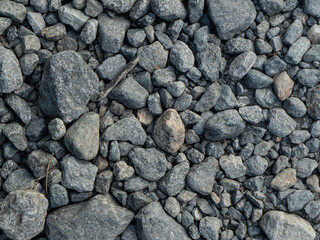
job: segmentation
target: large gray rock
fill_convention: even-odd
[[[83,115],[74,123],[69,127],[64,137],[64,142],[67,149],[75,156],[80,159],[87,160],[91,160],[97,156],[99,148],[99,115],[93,112],[90,112]]]
[[[44,230],[44,226],[47,213],[48,205],[48,201],[44,195],[38,192],[30,190],[16,190],[18,191],[11,192],[3,201],[1,205],[0,216],[1,217],[0,226],[1,230],[10,238],[16,240],[29,240],[33,238],[39,234]]]
[[[102,195],[97,195],[88,201],[60,208],[48,214],[46,225],[46,232],[49,240],[86,240],[90,239],[103,240],[115,240],[127,227],[134,218],[134,213],[123,207],[119,206],[109,193]]]
[[[58,12],[59,18],[63,23],[68,25],[72,27],[75,31],[80,31],[82,28],[90,18],[81,11],[77,9],[75,9],[71,3],[70,3],[60,7]]]
[[[128,20],[121,16],[117,16],[113,18],[110,17],[106,14],[103,13],[98,16],[99,28],[99,34],[98,38],[101,45],[102,50],[103,50],[109,53],[118,53],[123,43],[125,36],[126,32],[130,25],[130,23]]]
[[[12,51],[1,46],[0,47],[0,67],[1,65],[0,74],[0,93],[10,93],[14,91],[19,88],[22,84],[23,83],[23,79],[21,70],[18,59],[17,59],[15,55]],[[2,3],[5,1],[1,1],[0,3]]]
[[[134,4],[137,0],[103,0],[100,2],[102,2],[105,8],[119,14],[122,14],[127,12],[132,8]]]
[[[308,114],[313,118],[317,120],[319,120],[320,118],[320,88],[319,86],[311,89],[310,89],[307,95],[307,104]]]
[[[207,159],[202,162],[198,164],[194,164],[191,168],[190,171],[187,176],[187,183],[190,188],[195,191],[201,194],[206,196],[210,194],[212,191],[213,186],[215,181],[216,169],[216,164],[218,164],[216,160],[217,159],[211,158],[213,157],[208,157]]]
[[[175,109],[167,109],[156,121],[153,130],[153,139],[158,147],[167,152],[172,153],[177,152],[184,142],[185,136],[185,127],[178,113]]]
[[[80,55],[74,51],[68,50],[69,51],[64,51],[52,56],[48,61],[45,67],[40,84],[39,93],[39,106],[44,113],[51,117],[60,117],[64,122],[68,123],[76,119],[85,112],[86,106],[91,96],[98,91],[98,77],[84,61]]]
[[[208,120],[205,126],[205,137],[209,140],[221,140],[236,137],[240,135],[244,130],[246,125],[244,121],[236,110],[232,109],[233,110],[227,110],[220,112],[216,113],[213,117]]]
[[[0,15],[2,16],[9,17],[14,21],[18,23],[22,23],[26,17],[27,11],[26,7],[22,4],[18,3],[14,1],[8,0],[1,0],[0,3]]]
[[[145,149],[141,148],[135,148],[129,152],[128,156],[134,167],[138,175],[150,181],[156,181],[163,177],[166,171],[166,165],[167,161],[165,155],[154,148],[149,148]]]
[[[278,211],[273,210],[266,213],[261,217],[259,224],[260,227],[270,240],[288,239],[311,240],[315,239],[316,234],[310,223],[302,218],[294,214],[288,214],[284,212]]]
[[[213,43],[208,43],[206,47],[203,51],[197,53],[196,58],[198,65],[199,70],[200,70],[207,80],[213,81],[213,82],[218,80],[219,78],[219,73],[221,58],[221,50],[218,46]]]
[[[78,192],[88,192],[93,190],[95,181],[96,175],[98,171],[98,167],[89,162],[80,160],[69,154],[60,161],[61,167],[62,177],[61,184],[67,188],[74,190]]]
[[[190,239],[185,229],[167,214],[163,209],[159,202],[152,202],[148,204],[148,205],[141,209],[139,213],[135,217],[137,232],[139,239],[146,240],[168,240],[166,239],[175,240],[190,240]]]
[[[143,145],[145,142],[147,137],[145,132],[141,124],[137,119],[133,117],[128,117],[130,118],[125,118],[120,120],[106,129],[102,136],[102,138],[106,141],[118,140],[119,141],[130,141],[132,144],[137,145]]]
[[[137,109],[145,107],[147,103],[147,99],[149,95],[148,91],[143,87],[136,81],[131,77],[129,77],[120,82],[113,90],[109,93],[108,98],[115,100],[121,103],[126,107],[132,109]]]
[[[181,0],[151,0],[150,5],[151,8],[154,13],[160,18],[164,20],[169,22],[174,21],[178,19],[183,19],[187,16],[187,12]]]
[[[276,108],[269,111],[269,120],[268,129],[272,134],[281,138],[282,138],[289,135],[296,128],[296,124],[295,120],[290,117],[285,111],[285,110],[278,108]]]
[[[303,2],[303,7],[306,13],[316,17],[320,17],[320,2],[316,0],[305,0],[301,1]]]
[[[254,20],[256,16],[256,11],[252,1],[248,0],[210,0],[206,3],[208,3],[209,14],[215,26],[219,36],[222,40],[226,40],[232,38],[236,34],[247,29],[251,24]]]

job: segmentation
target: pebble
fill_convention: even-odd
[[[254,64],[256,60],[256,55],[255,53],[251,51],[247,51],[237,56],[230,65],[228,73],[231,80],[239,80],[243,78],[246,74],[252,67]]]
[[[75,31],[80,31],[89,19],[89,17],[87,16],[81,11],[77,9],[73,8],[72,4],[70,3],[60,7],[58,11],[59,18],[63,23],[68,25],[72,27]]]
[[[307,95],[307,100],[306,105],[307,103],[308,114],[313,118],[316,120],[320,119],[320,110],[319,105],[318,103],[320,99],[319,100],[319,96],[320,88],[319,87],[315,87],[311,89],[310,89]]]
[[[26,158],[26,163],[29,168],[32,172],[35,177],[38,178],[42,178],[46,176],[47,170],[51,170],[57,168],[58,166],[58,162],[56,158],[50,154],[41,150],[34,150],[29,154],[27,160]],[[49,163],[50,161],[50,165],[48,168]]]
[[[297,124],[285,111],[285,110],[278,108],[273,108],[275,109],[271,109],[269,113],[269,117],[268,130],[274,135],[281,138],[288,136],[293,130],[295,130]]]
[[[303,27],[302,22],[298,19],[296,19],[289,27],[286,32],[283,38],[283,43],[290,46],[291,45],[302,36],[303,31]]]
[[[291,97],[284,101],[284,102],[283,106],[286,111],[290,116],[295,117],[303,117],[307,112],[307,108],[303,102],[298,98],[294,97]]]
[[[289,168],[285,169],[276,175],[276,176],[271,182],[271,187],[278,191],[282,191],[281,192],[289,188],[295,184],[296,182],[296,170],[292,168]]]
[[[244,120],[252,124],[256,124],[262,121],[263,117],[262,113],[262,109],[258,106],[248,106],[240,108],[239,109],[239,113],[243,120]]]
[[[310,40],[312,44],[319,44],[320,42],[320,26],[317,24],[315,24],[308,30],[307,35],[308,39]]]
[[[204,112],[209,110],[216,105],[220,97],[221,92],[221,88],[220,84],[216,82],[217,83],[213,83],[209,86],[208,87],[205,92],[198,101],[195,105],[194,110],[198,112]]]
[[[270,86],[273,82],[273,79],[270,77],[257,70],[253,69],[250,69],[244,76],[244,81],[247,87],[252,89],[263,88]]]
[[[277,97],[280,101],[283,101],[287,99],[291,95],[294,85],[294,81],[290,78],[286,72],[283,72],[279,74],[273,79],[273,88]]]
[[[177,40],[173,46],[170,51],[169,59],[172,63],[178,70],[182,72],[186,72],[192,68],[194,64],[195,60],[195,58],[191,50],[188,46],[188,45],[181,41]]]
[[[187,12],[183,4],[180,0],[152,0],[150,4],[151,9],[155,14],[157,16],[162,19],[166,21],[173,21],[178,19],[182,19],[182,20],[186,18]]]
[[[4,100],[8,105],[17,115],[22,122],[27,125],[30,123],[31,119],[31,110],[28,104],[25,100],[14,94],[7,95]]]
[[[21,151],[27,150],[28,144],[25,134],[25,130],[20,124],[16,123],[11,123],[6,125],[5,126],[2,130],[4,135],[9,139],[9,141],[13,143],[14,147]]]
[[[293,64],[298,64],[302,59],[303,55],[307,52],[311,45],[310,41],[305,37],[300,37],[299,39],[292,44],[287,53],[285,59],[288,63]]]
[[[223,169],[226,174],[227,177],[233,179],[241,177],[245,175],[246,173],[246,168],[243,163],[241,157],[233,155],[225,155],[221,157],[220,156],[219,163],[220,167]]]
[[[13,1],[5,0],[0,2],[0,15],[11,18],[11,20],[18,23],[22,23],[24,20],[27,14],[27,10],[25,6],[24,5]]]

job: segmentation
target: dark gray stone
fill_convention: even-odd
[[[188,45],[181,41],[177,40],[173,46],[170,51],[170,60],[173,65],[180,71],[184,73],[191,69],[193,67],[195,60],[194,56],[191,50],[188,46]]]
[[[136,222],[137,234],[140,239],[149,240],[154,240],[155,238],[161,240],[169,239],[172,240],[190,240],[190,239],[185,229],[173,219],[168,215],[164,211],[160,203],[156,202],[152,202],[140,210],[140,212],[136,215],[135,220]],[[153,224],[156,222],[158,224]]]
[[[208,6],[209,14],[213,22],[219,35],[220,39],[225,40],[232,38],[236,34],[247,29],[251,24],[254,20],[256,16],[256,11],[254,6],[252,2],[247,0],[239,0],[235,1],[231,0],[211,0],[207,2]]]
[[[152,77],[152,82],[155,87],[167,87],[168,84],[174,82],[176,79],[175,68],[171,66],[169,66],[169,67],[161,69],[157,69],[153,72]]]
[[[219,164],[226,174],[227,177],[233,179],[241,177],[245,175],[246,173],[246,168],[243,164],[241,157],[233,155],[223,155],[219,160]]]
[[[137,20],[142,17],[146,14],[147,14],[150,8],[150,0],[137,0],[136,2],[131,9],[129,15],[131,19],[136,20]]]
[[[262,121],[263,117],[262,110],[259,106],[248,106],[244,107],[238,109],[239,113],[242,118],[243,119],[248,122],[252,124],[256,124]]]
[[[219,218],[206,216],[208,217],[201,218],[199,225],[199,231],[202,237],[207,240],[217,240],[219,239],[219,235],[220,229],[222,226],[222,222]]]
[[[197,23],[203,15],[204,5],[205,7],[205,1],[203,0],[189,0],[188,3],[187,7],[188,13],[189,22],[192,23]]]
[[[144,41],[146,37],[146,34],[144,30],[142,29],[129,29],[127,32],[126,36],[128,41],[130,45],[136,48],[140,46]]]
[[[221,87],[221,91],[219,99],[217,103],[214,108],[216,111],[220,111],[235,108],[238,104],[238,102],[232,91],[232,90],[228,85],[224,84]]]
[[[137,0],[103,0],[100,2],[102,2],[105,8],[119,14],[122,14],[127,12],[132,8],[134,4]]]
[[[109,192],[110,187],[113,180],[113,174],[111,170],[107,170],[102,172],[97,176],[95,184],[95,190],[99,193],[105,194]]]
[[[9,139],[9,141],[13,143],[13,144],[18,150],[23,151],[27,149],[28,143],[25,134],[25,130],[20,124],[16,123],[11,123],[6,125],[5,125],[3,129],[2,130],[3,134]]]
[[[62,182],[61,180],[62,185],[68,189],[74,190],[78,192],[86,192],[94,190],[94,184],[96,176],[98,169],[96,166],[89,162],[80,160],[76,158],[69,154],[63,158],[60,162],[62,174]]]
[[[252,69],[248,71],[248,72],[244,77],[244,81],[247,87],[252,89],[263,88],[270,86],[273,83],[273,79],[270,77],[257,70],[253,69]]]
[[[76,119],[85,112],[86,105],[89,101],[90,97],[98,91],[98,78],[96,75],[83,60],[81,56],[75,52],[67,50],[69,51],[64,51],[52,56],[47,63],[42,76],[42,79],[39,90],[40,93],[38,102],[42,111],[46,114],[52,117],[60,117],[64,122],[68,123]]]
[[[206,48],[208,40],[209,40],[209,30],[208,26],[204,26],[195,31],[193,39],[193,42],[198,52],[200,52],[204,50]]]
[[[293,193],[289,194],[286,199],[287,201],[288,209],[290,212],[297,211],[303,209],[305,205],[309,203],[314,197],[314,195],[308,190],[294,190]]]
[[[265,108],[271,109],[275,107],[281,107],[281,102],[278,100],[271,87],[265,87],[267,88],[257,89],[255,91],[255,99],[259,105]]]
[[[26,163],[29,168],[32,172],[35,177],[37,178],[41,178],[45,177],[48,169],[51,170],[58,167],[58,162],[56,158],[50,154],[41,150],[33,150],[28,156],[26,160]]]
[[[297,176],[301,178],[306,178],[311,176],[313,172],[317,167],[318,166],[316,161],[312,159],[308,158],[303,158],[298,161],[296,165]]]
[[[233,38],[227,41],[224,47],[224,51],[226,54],[237,55],[247,51],[253,51],[253,42],[248,39],[247,39],[240,37],[236,37],[238,38]]]
[[[259,2],[263,10],[270,16],[271,16],[275,15],[279,13],[283,10],[284,6],[284,1],[282,0],[260,0]]]
[[[230,65],[228,72],[228,74],[231,80],[239,80],[243,78],[250,69],[251,69],[255,62],[257,58],[255,53],[251,51],[247,51],[237,56]]]
[[[59,140],[64,136],[66,132],[66,128],[62,120],[58,118],[55,118],[50,121],[48,125],[48,130],[52,139],[55,140]]]
[[[320,59],[320,44],[316,44],[312,45],[310,49],[303,55],[303,61],[310,63],[314,61],[319,61]]]
[[[121,181],[126,180],[133,176],[135,171],[133,167],[128,165],[125,161],[117,161],[113,166],[113,173],[115,177],[116,180]]]
[[[258,176],[263,174],[266,170],[268,166],[268,162],[265,158],[258,156],[255,156],[251,157],[243,163],[246,167],[247,171],[246,170],[247,175],[252,176]]]
[[[125,118],[119,121],[112,125],[103,132],[102,138],[106,141],[116,140],[121,141],[130,141],[132,144],[137,145],[143,145],[146,140],[146,134],[140,123],[136,118],[130,117],[129,118]]]
[[[316,17],[320,17],[320,3],[318,1],[314,0],[303,0],[302,3],[303,1],[303,6],[304,10],[306,13]]]
[[[185,19],[187,15],[187,12],[183,4],[180,0],[152,0],[150,3],[151,9],[155,14],[157,16],[162,19],[166,21],[171,22],[178,19]]]
[[[97,73],[101,78],[106,79],[110,81],[112,81],[116,76],[122,72],[126,65],[126,61],[124,57],[120,54],[117,54],[117,55],[110,57],[105,60],[99,65],[97,69]]]
[[[84,10],[86,15],[87,15],[94,18],[101,14],[103,11],[103,6],[101,2],[97,0],[88,0],[86,6],[85,10]]]
[[[320,87],[316,87],[311,89],[310,89],[307,95],[307,102],[306,102],[309,115],[316,120],[319,120],[320,118],[320,103],[319,105],[320,99]]]
[[[98,16],[99,28],[99,34],[98,38],[102,49],[103,50],[109,53],[118,53],[120,49],[123,44],[126,32],[130,25],[130,23],[128,20],[121,16],[117,16],[113,18],[109,17],[107,14],[103,13]]]
[[[283,43],[287,45],[291,45],[302,36],[303,28],[303,26],[300,20],[298,19],[296,19],[289,27],[286,32],[283,38]]]
[[[44,28],[41,31],[41,36],[50,41],[57,41],[65,37],[67,33],[66,34],[66,29],[65,25],[61,23],[57,23],[57,24]]]
[[[87,21],[80,34],[80,38],[83,42],[87,44],[91,44],[96,38],[98,30],[98,21],[95,19],[91,19]]]
[[[58,184],[52,184],[49,188],[49,204],[50,208],[55,208],[64,206],[68,204],[69,202],[68,192],[67,192],[66,188]]]
[[[21,69],[24,76],[29,76],[33,73],[34,69],[38,66],[39,60],[39,58],[37,54],[35,53],[29,53],[31,54],[26,54],[21,57],[20,60],[19,59]]]
[[[2,35],[11,24],[12,22],[12,20],[8,18],[0,17],[0,35]]]
[[[285,59],[288,63],[293,64],[297,64],[301,61],[303,56],[308,50],[311,46],[311,44],[308,38],[306,37],[300,37],[297,41],[292,44],[287,53]]]
[[[21,24],[24,20],[26,16],[27,12],[27,11],[26,7],[22,4],[18,3],[14,1],[7,0],[3,0],[1,1],[0,2],[0,15],[11,18],[14,21]]]
[[[289,135],[293,130],[295,130],[297,124],[296,124],[295,120],[290,117],[285,111],[285,110],[279,108],[275,108],[270,110],[268,119],[269,117],[268,129],[272,134],[281,138],[282,138]]]
[[[47,213],[48,205],[48,201],[44,195],[38,192],[30,190],[19,190],[11,193],[2,201],[0,213],[3,219],[0,224],[1,229],[9,238],[19,240],[26,239],[24,240],[29,240],[33,238],[39,234],[44,230],[45,221]]]
[[[308,87],[313,87],[319,82],[320,76],[320,71],[316,69],[303,69],[299,71],[296,76],[300,84],[304,85]]]
[[[103,195],[99,194],[92,198],[88,201],[60,208],[48,214],[47,220],[46,222],[47,236],[49,240],[76,240],[74,239],[85,240],[93,238],[98,239],[115,240],[127,227],[134,218],[134,213],[118,205],[109,193]]]
[[[267,60],[263,65],[264,71],[268,76],[272,77],[286,70],[287,66],[286,62],[281,59],[277,56],[275,56]]]
[[[58,11],[59,18],[61,21],[61,22],[70,26],[76,31],[80,31],[89,19],[89,17],[87,16],[81,11],[72,7],[74,6],[70,3],[60,7]]]
[[[227,110],[220,112],[216,113],[213,117],[208,120],[205,126],[206,131],[205,132],[205,137],[209,140],[221,140],[236,137],[240,135],[245,129],[246,124],[245,123],[239,114],[236,110]]]
[[[31,119],[31,110],[28,104],[25,100],[14,94],[10,94],[5,97],[5,101],[9,106],[17,115],[22,122],[27,125],[28,124],[30,123]]]
[[[195,104],[194,111],[200,112],[204,112],[209,110],[216,105],[220,97],[221,91],[221,87],[219,83],[218,82],[214,82],[216,83],[212,83],[206,90],[205,92],[201,97],[199,101]]]

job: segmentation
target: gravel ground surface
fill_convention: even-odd
[[[319,183],[320,107],[320,0],[54,0],[0,0],[0,240],[198,240],[309,240],[320,239],[320,187]]]

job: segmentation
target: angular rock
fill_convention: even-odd
[[[220,39],[227,40],[231,38],[236,34],[247,29],[251,24],[254,20],[256,16],[256,12],[255,8],[253,4],[250,0],[238,0],[234,1],[232,0],[209,0],[207,4],[208,4],[209,15],[213,22],[215,26],[218,33]]]
[[[122,14],[127,12],[132,8],[134,4],[137,0],[103,0],[100,2],[102,2],[105,8],[119,14]]]
[[[284,1],[282,0],[260,0],[259,2],[263,10],[270,16],[272,16],[277,14],[281,12],[284,7]]]
[[[268,130],[274,135],[281,138],[288,136],[293,130],[295,130],[297,124],[294,119],[291,118],[285,111],[285,110],[278,108],[273,108],[275,109],[271,109],[269,113],[269,117]]]
[[[190,188],[196,192],[197,192],[205,196],[209,195],[212,191],[213,186],[215,181],[216,170],[216,165],[217,163],[215,159],[211,157],[208,157],[207,159],[202,162],[198,164],[194,164],[191,168],[187,176],[187,183]]]
[[[49,240],[76,240],[98,239],[115,240],[127,227],[134,218],[134,213],[123,207],[119,206],[109,193],[103,195],[99,194],[87,201],[60,208],[48,214],[46,223],[47,235]]]
[[[110,18],[107,14],[103,13],[98,16],[99,28],[99,35],[98,37],[102,50],[109,53],[118,53],[120,49],[123,44],[126,32],[130,25],[130,23],[128,20],[121,16],[117,16],[113,18]]]
[[[248,72],[244,77],[244,81],[247,87],[252,89],[263,88],[267,87],[273,83],[273,79],[270,77],[257,70],[253,69],[252,69],[248,71]]]
[[[308,114],[313,118],[317,120],[319,120],[320,118],[320,87],[318,86],[309,90],[308,94],[307,95],[307,100],[306,105],[307,103]]]
[[[142,145],[145,143],[146,139],[146,134],[140,123],[136,118],[130,117],[129,118],[125,118],[120,120],[106,129],[102,136],[102,138],[106,141],[116,140],[121,141],[130,141],[132,144],[137,145]]]
[[[236,37],[238,38],[233,38],[227,41],[224,47],[224,51],[226,54],[237,55],[247,51],[252,51],[254,50],[252,41],[251,40],[240,37]]]
[[[26,16],[27,12],[27,11],[26,7],[22,4],[18,3],[14,1],[8,0],[3,0],[1,1],[0,2],[0,15],[11,18],[14,21],[21,24],[24,20]]]
[[[133,176],[134,172],[135,172],[133,167],[132,166],[128,166],[126,162],[124,161],[117,161],[113,166],[113,173],[115,177],[116,180],[120,181],[127,180],[131,177]]]
[[[126,107],[132,109],[137,109],[145,107],[147,103],[147,99],[149,95],[148,91],[143,87],[136,81],[131,77],[128,77],[122,81],[112,90],[108,96],[109,99],[115,100],[121,103]]]
[[[76,157],[80,159],[87,160],[91,160],[97,156],[99,148],[99,115],[93,112],[90,112],[83,115],[67,129],[66,133],[64,137],[64,142],[67,149]]]
[[[50,154],[41,150],[33,150],[28,156],[26,160],[26,163],[29,168],[32,172],[35,177],[38,178],[46,177],[47,169],[51,170],[58,167],[58,162],[56,158]]]
[[[220,111],[224,110],[231,109],[235,108],[238,104],[237,98],[235,96],[232,90],[229,85],[225,84],[224,83],[221,87],[221,93],[218,101],[214,108],[216,111]]]
[[[185,19],[187,15],[187,12],[181,0],[152,0],[150,3],[151,10],[160,18],[166,21],[171,22],[172,22],[179,19]]]
[[[312,159],[308,158],[303,158],[298,161],[296,165],[297,176],[301,178],[306,178],[312,175],[313,171],[317,168],[318,165],[316,161]]]
[[[74,6],[70,3],[60,7],[58,11],[59,18],[63,23],[68,25],[72,27],[75,31],[80,31],[89,19],[90,18],[81,11],[72,7]]]
[[[303,209],[305,205],[309,203],[314,197],[314,195],[308,190],[295,190],[293,193],[289,194],[287,198],[286,197],[288,208],[288,209],[290,212],[297,211]]]
[[[138,56],[140,56],[139,65],[146,70],[151,73],[155,70],[165,68],[165,67],[167,63],[168,55],[168,51],[165,50],[159,41],[156,41],[150,45],[144,46],[139,48],[138,51]]]
[[[31,119],[31,110],[28,104],[25,100],[14,94],[11,94],[6,96],[5,101],[9,106],[18,116],[23,123],[27,125],[28,124],[30,123]]]
[[[290,116],[295,117],[302,117],[307,113],[307,109],[304,103],[299,98],[293,97],[289,97],[284,103],[283,107]]]
[[[260,227],[270,240],[285,239],[297,239],[306,240],[315,239],[316,234],[310,223],[297,215],[293,214],[289,214],[284,212],[272,210],[273,211],[269,211],[262,216],[259,222]]]
[[[199,231],[202,237],[207,240],[217,240],[219,239],[219,235],[220,229],[222,226],[222,222],[219,218],[206,216],[208,217],[201,218],[199,225]]]
[[[221,157],[220,156],[219,163],[220,167],[223,169],[227,177],[233,179],[241,177],[245,175],[246,173],[246,168],[243,163],[241,157],[237,156],[230,154],[232,155],[225,155]]]
[[[19,190],[10,193],[2,202],[1,207],[0,213],[2,221],[1,220],[0,227],[1,229],[9,238],[19,240],[29,240],[33,238],[39,234],[44,230],[45,221],[47,213],[48,205],[48,201],[44,195],[38,192],[30,190]]]
[[[208,80],[209,80],[213,82],[218,80],[219,78],[219,73],[221,58],[221,51],[219,47],[213,43],[208,43],[206,47],[203,51],[197,53],[196,58],[196,59],[198,63],[198,67],[199,69],[206,78]]]
[[[61,23],[57,23],[57,24],[44,28],[41,31],[41,36],[48,40],[53,41],[57,41],[65,37],[67,33],[66,34],[66,29],[65,25]]]
[[[33,12],[28,12],[27,17],[28,21],[32,28],[35,34],[40,35],[42,29],[46,27],[46,24],[41,13]]]
[[[96,176],[98,169],[96,166],[89,162],[80,160],[76,158],[69,154],[60,161],[61,166],[62,178],[61,182],[64,187],[74,190],[78,192],[88,192],[94,190],[94,184]]]
[[[283,39],[283,43],[287,45],[291,45],[298,39],[302,36],[303,31],[303,27],[302,22],[298,19],[296,19],[289,27],[286,32]]]
[[[12,22],[12,20],[8,18],[0,17],[0,35],[2,35],[11,24]]]
[[[298,64],[302,59],[303,55],[307,52],[311,45],[311,44],[308,38],[304,37],[300,37],[297,41],[293,43],[289,49],[289,50],[286,55],[285,58],[286,61],[291,64]]]
[[[303,1],[303,6],[304,10],[306,13],[316,17],[320,17],[320,3],[316,0],[303,0],[302,3]]]
[[[136,171],[138,175],[150,181],[156,181],[160,179],[160,178],[164,176],[166,169],[166,163],[167,161],[165,155],[154,148],[149,148],[145,149],[141,148],[135,148],[129,152],[128,156],[130,160],[133,164]]]
[[[312,44],[319,44],[320,42],[320,25],[316,24],[315,24],[308,30],[307,35],[308,39],[310,40]]]
[[[105,60],[98,66],[97,70],[97,74],[98,74],[100,78],[107,79],[108,81],[112,81],[115,77],[123,71],[126,66],[126,61],[124,57],[120,54],[117,54],[117,55],[110,57]]]
[[[205,126],[205,137],[209,140],[221,140],[236,137],[240,135],[244,130],[246,125],[245,123],[239,114],[236,110],[232,109],[233,110],[227,110],[220,112],[217,113],[212,117],[208,120]]]
[[[177,152],[184,142],[185,136],[185,128],[183,123],[178,113],[175,109],[168,109],[157,119],[154,126],[152,135],[153,139],[158,147],[167,152],[172,153]]]
[[[304,85],[311,88],[315,86],[320,80],[320,71],[316,69],[303,69],[299,71],[296,76],[300,84]]]
[[[67,50],[69,51],[64,51],[52,56],[47,63],[40,83],[39,93],[40,93],[38,102],[42,111],[46,114],[52,117],[60,117],[64,122],[68,123],[76,119],[85,112],[86,105],[93,94],[97,92],[98,88],[98,78],[96,75],[83,60],[79,54],[73,51]]]
[[[286,169],[285,169],[278,174],[276,176],[271,182],[270,186],[278,191],[283,191],[289,188],[295,184],[296,182],[296,170],[292,168],[288,168]]]
[[[10,50],[0,46],[0,67],[1,65],[0,74],[0,93],[10,93],[18,89],[22,85],[23,81],[23,79],[20,66],[15,54]],[[8,1],[1,1],[0,4],[6,3]]]
[[[87,44],[91,44],[96,38],[98,29],[98,21],[95,19],[91,19],[87,21],[87,22],[83,28],[80,35],[80,39],[85,43]]]
[[[216,83],[213,83],[209,86],[201,97],[197,102],[195,105],[194,110],[198,112],[205,112],[209,110],[216,105],[220,97],[221,91],[221,87],[219,83],[218,82],[214,82]]]
[[[231,80],[239,80],[243,78],[252,67],[253,66],[255,62],[257,57],[255,53],[251,51],[247,51],[237,56],[230,65],[229,69],[228,74]]]
[[[320,44],[314,44],[303,56],[303,61],[310,63],[314,61],[319,61],[320,59]]]
[[[294,81],[290,78],[286,72],[283,72],[279,74],[273,79],[273,88],[277,97],[280,101],[283,101],[290,97],[291,94],[294,86]]]
[[[246,167],[247,172],[246,170],[247,175],[252,176],[257,176],[261,175],[265,172],[268,167],[268,161],[264,158],[260,156],[254,156],[252,157],[251,157],[247,160],[246,160],[244,164]]]
[[[152,202],[140,210],[140,212],[136,215],[135,220],[136,222],[137,234],[140,239],[149,240],[155,240],[153,239],[163,240],[167,239],[174,240],[190,240],[190,239],[185,229],[173,219],[168,215],[165,212],[159,202]]]
[[[240,108],[239,109],[239,113],[242,118],[243,119],[248,122],[252,124],[256,124],[262,121],[263,117],[262,110],[259,106],[248,106]]]
[[[2,128],[3,133],[9,140],[9,141],[13,143],[13,144],[18,150],[23,151],[27,149],[28,144],[27,140],[25,136],[25,130],[20,124],[16,123],[12,123],[5,125],[3,129]]]
[[[280,59],[277,55],[269,59],[263,65],[264,72],[269,76],[272,77],[286,70],[287,66],[286,62],[281,59]]]
[[[55,208],[67,205],[69,202],[68,192],[67,192],[66,188],[58,184],[52,184],[49,188],[49,198],[50,208]]]
[[[193,67],[195,60],[193,53],[189,47],[188,46],[188,45],[183,42],[179,40],[178,39],[170,50],[170,60],[175,67],[180,71],[184,73],[191,69]]]

